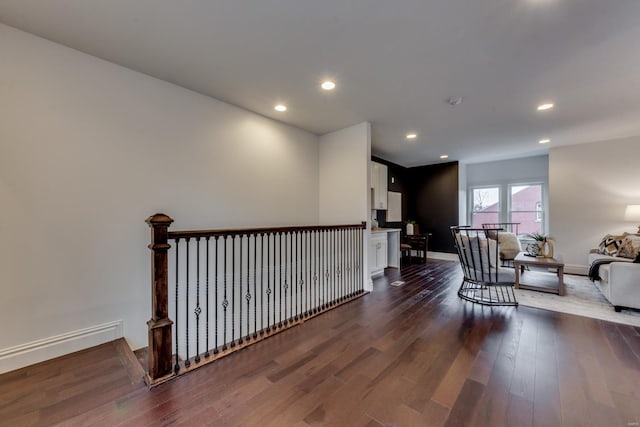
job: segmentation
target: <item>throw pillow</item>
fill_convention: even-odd
[[[498,240],[500,256],[503,259],[509,260],[513,260],[522,249],[519,241],[515,233],[507,232],[500,232],[498,235]]]
[[[498,231],[496,230],[492,230],[490,229],[486,231],[487,235],[490,239],[496,240],[498,233]]]
[[[480,271],[481,267],[484,271],[495,270],[498,266],[496,242],[495,240],[474,236],[467,236],[460,234],[457,237],[457,243],[460,249],[460,254],[463,258],[464,262],[467,263],[469,268],[473,269],[474,267]]]
[[[624,238],[617,252],[616,256],[621,257],[633,259],[640,251],[640,236],[633,234],[629,234],[625,233]]]
[[[620,247],[625,236],[623,235],[615,235],[607,234],[602,240],[598,248],[598,252],[605,255],[614,256],[617,254],[619,247]]]

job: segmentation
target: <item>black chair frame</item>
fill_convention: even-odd
[[[450,229],[459,258],[464,277],[457,294],[463,299],[480,304],[494,306],[518,306],[514,290],[514,281],[500,281],[500,267],[491,265],[490,244],[489,246],[485,228],[473,228],[469,226],[452,226]],[[496,243],[494,260],[499,260],[498,246]],[[481,243],[483,239],[487,244],[487,249],[482,248]],[[496,229],[497,234],[501,231]]]

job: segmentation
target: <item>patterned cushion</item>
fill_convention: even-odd
[[[606,255],[613,256],[617,255],[619,249],[626,235],[615,235],[607,234],[602,240],[598,248],[598,253]]]
[[[633,234],[629,234],[625,233],[624,238],[618,249],[616,256],[621,257],[633,259],[640,251],[640,236]]]

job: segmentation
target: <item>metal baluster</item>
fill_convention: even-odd
[[[338,252],[337,254],[338,258],[339,266],[338,273],[339,271],[338,290],[338,295],[337,302],[343,301],[344,291],[344,251],[343,230],[339,228],[338,232]]]
[[[298,304],[299,294],[299,280],[301,272],[300,258],[301,254],[301,231],[294,231],[295,246],[295,250],[292,251],[295,267],[291,282],[291,287],[292,291],[290,304],[291,308],[291,321],[298,319],[300,312]]]
[[[178,308],[179,304],[179,246],[180,238],[175,239],[176,244],[175,255],[175,321],[175,359],[174,372],[178,373],[180,369],[179,360],[179,312]]]
[[[325,252],[324,256],[325,260],[325,270],[326,268],[325,276],[324,293],[325,291],[324,305],[323,309],[328,308],[330,299],[330,281],[329,283],[330,275],[330,257],[329,253],[330,249],[330,231],[326,229],[325,236]]]
[[[197,364],[200,360],[199,344],[200,340],[200,316],[201,312],[200,303],[200,237],[196,237],[196,282],[197,286],[196,293],[196,307],[194,311],[196,318],[196,350],[195,361]]]
[[[329,230],[323,230],[322,235],[323,235],[322,266],[322,275],[323,279],[322,292],[323,292],[322,307],[323,311],[327,307],[327,303],[329,300],[329,253],[328,249],[329,245]]]
[[[271,269],[271,253],[270,246],[271,236],[267,234],[267,261],[268,259],[267,266],[267,292],[266,290],[267,296],[267,326],[266,330],[270,332],[270,308],[271,282],[270,278],[271,276],[269,273]]]
[[[352,269],[351,278],[351,295],[353,296],[355,293],[355,286],[356,280],[355,271],[355,267],[357,252],[355,236],[356,229],[351,229],[351,245],[352,249],[351,254],[351,265]]]
[[[359,247],[358,258],[358,263],[357,267],[358,271],[358,275],[359,291],[363,291],[363,271],[364,267],[363,252],[363,230],[364,229],[360,228],[358,234],[359,235],[358,240]]]
[[[235,245],[236,237],[234,234],[232,237],[232,249],[231,274],[231,290],[232,294],[231,305],[231,329],[232,327],[231,336],[231,348],[235,347],[236,343],[235,338],[235,326],[236,322],[235,313],[235,308],[236,304],[235,297]]]
[[[311,257],[311,240],[313,236],[313,231],[309,230],[307,233],[307,260],[306,264],[307,268],[307,282],[305,288],[306,305],[305,316],[309,316],[311,313],[311,282],[313,273],[311,269],[313,265],[313,260]]]
[[[285,284],[284,317],[284,325],[287,325],[289,322],[289,318],[287,315],[287,296],[290,302],[293,295],[293,237],[293,233],[286,233],[285,238]],[[291,292],[288,296],[289,290],[291,287]]]
[[[217,355],[219,351],[218,346],[218,325],[219,323],[218,316],[218,259],[219,247],[218,242],[219,236],[215,236],[215,251],[214,274],[215,279],[214,308],[214,314],[215,318],[214,325],[214,349],[213,353]]]
[[[319,310],[321,310],[325,300],[324,297],[324,281],[325,283],[324,274],[325,276],[324,270],[325,266],[324,237],[324,230],[320,230],[319,257],[320,262],[319,269],[319,280],[320,284],[319,293]]]
[[[222,349],[227,351],[227,310],[229,303],[227,297],[227,245],[227,240],[228,236],[225,234],[223,244],[223,252],[224,256],[223,258],[224,268],[223,272],[224,276],[223,278],[224,282],[224,292],[222,305],[223,307],[223,345]]]
[[[264,258],[265,260],[264,239],[264,233],[261,233],[260,236],[260,271],[260,321],[260,334],[261,336],[264,332],[264,280],[265,271],[264,264],[265,266]],[[257,297],[256,300],[257,303]]]
[[[301,234],[302,252],[301,256],[302,272],[301,278],[299,296],[300,294],[300,302],[298,311],[300,312],[300,318],[306,317],[306,311],[307,303],[306,305],[307,294],[304,290],[304,286],[307,281],[306,279],[308,255],[307,250],[307,234],[305,230]]]
[[[253,338],[256,339],[257,337],[257,301],[258,297],[257,288],[257,246],[258,234],[254,234],[254,295],[254,329]]]
[[[250,334],[250,302],[252,297],[250,290],[250,249],[251,237],[250,233],[247,237],[247,253],[246,260],[247,258],[246,265],[247,265],[246,276],[247,293],[245,296],[247,303],[247,310],[246,314],[247,322],[247,331],[246,340],[249,341],[251,337]]]
[[[296,295],[297,277],[299,271],[299,267],[297,264],[298,252],[299,248],[298,241],[298,235],[297,231],[291,232],[291,252],[290,256],[291,262],[291,270],[290,277],[291,293],[289,302],[290,308],[290,312],[289,321],[293,323],[294,317],[297,321],[297,309],[295,316],[293,310],[294,308],[293,303],[296,299]]]
[[[243,294],[242,282],[243,276],[242,272],[243,262],[243,247],[244,235],[240,235],[239,238],[239,264],[238,268],[239,272],[239,337],[238,344],[243,344],[242,329],[242,292]]]
[[[190,238],[185,238],[186,244],[186,288],[185,311],[185,315],[186,327],[185,331],[186,343],[186,351],[185,366],[188,367],[190,366],[189,351],[189,273],[190,267],[189,258],[189,254]]]
[[[210,261],[209,252],[210,240],[210,236],[207,236],[206,239],[206,303],[205,307],[206,311],[206,345],[205,358],[210,356],[209,350],[210,348],[209,343],[209,324],[210,320],[209,303],[209,282],[210,278],[209,275]]]
[[[334,229],[332,232],[332,242],[333,251],[332,253],[333,263],[332,292],[331,306],[335,305],[337,299],[338,265],[337,231]]]
[[[350,296],[351,274],[351,256],[352,254],[350,244],[350,228],[344,229],[345,237],[345,261],[346,265],[345,284],[345,299],[348,299]]]
[[[312,297],[312,303],[311,305],[312,309],[312,313],[315,314],[317,306],[318,284],[318,277],[317,272],[318,262],[318,258],[317,242],[318,232],[314,231],[312,234],[312,271],[313,277],[311,297]]]
[[[282,249],[283,244],[282,242],[284,233],[280,233],[280,256],[279,260],[280,266],[279,289],[280,297],[280,315],[279,319],[278,328],[283,326],[282,319],[283,321],[283,304],[282,299],[283,289],[283,285],[282,281],[284,276],[283,275],[284,268],[283,255],[283,247]],[[285,253],[286,251],[286,244],[285,246]],[[285,285],[286,283],[286,277],[285,279]],[[285,237],[286,239],[286,234]]]
[[[346,255],[345,248],[345,236],[344,229],[339,229],[340,245],[341,248],[339,254],[340,263],[341,265],[340,270],[339,293],[339,301],[343,301],[345,296],[345,253]]]
[[[277,253],[276,249],[277,239],[277,233],[273,233],[273,263],[269,265],[272,271],[273,297],[273,322],[268,321],[268,328],[270,327],[275,331],[276,321],[275,322],[276,315],[276,306],[275,308],[276,300],[276,280],[275,282],[276,274],[276,257]]]
[[[352,289],[353,281],[352,283],[353,265],[353,245],[352,232],[352,228],[350,228],[346,231],[347,235],[347,244],[348,248],[347,252],[348,256],[348,273],[349,271],[348,280],[347,293],[348,297],[351,297]]]

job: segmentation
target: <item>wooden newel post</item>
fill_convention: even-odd
[[[173,220],[165,214],[156,214],[145,220],[151,229],[151,243],[148,247],[152,251],[151,264],[152,318],[147,322],[149,346],[148,357],[148,375],[151,382],[172,374],[172,327],[173,321],[168,318],[168,251],[170,247],[168,243],[168,229]]]

